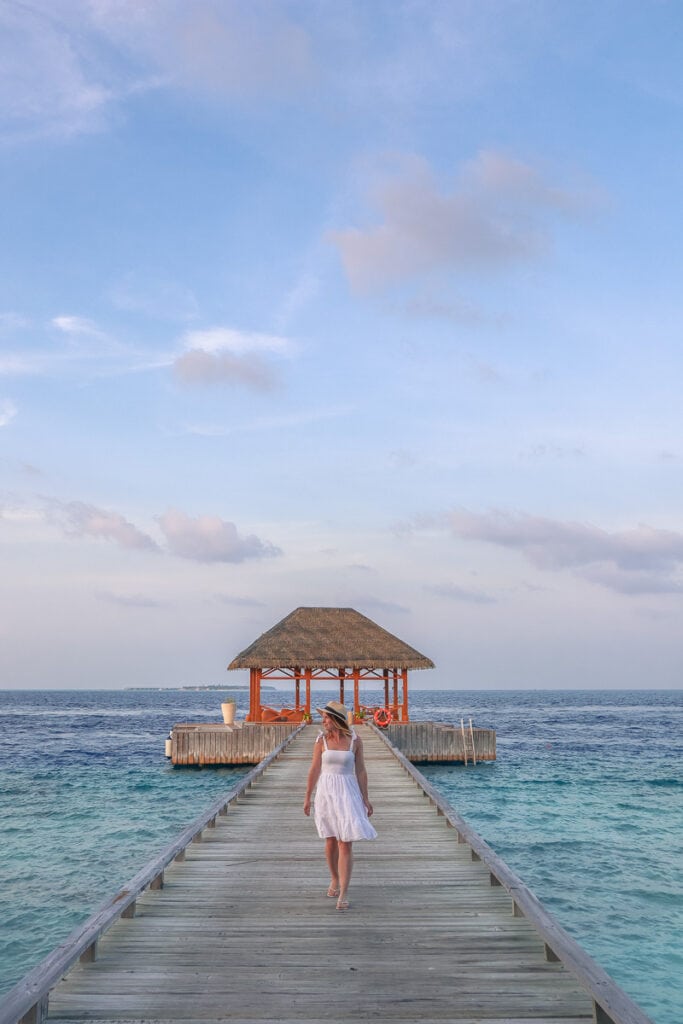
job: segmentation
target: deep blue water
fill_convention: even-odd
[[[679,1024],[683,1019],[683,691],[412,691],[412,717],[449,721],[472,717],[475,724],[497,729],[498,761],[475,766],[420,766],[428,777],[525,881],[567,929],[659,1024]],[[0,691],[0,835],[4,855],[0,864],[0,994],[8,989],[243,773],[245,769],[173,770],[163,755],[163,742],[174,721],[220,719],[220,694],[208,691]],[[246,710],[247,691],[236,693],[239,717]]]

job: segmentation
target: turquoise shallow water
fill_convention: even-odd
[[[679,1024],[683,1019],[683,857],[683,691],[502,691],[495,693],[412,691],[413,716],[452,722],[471,715],[477,725],[497,728],[498,762],[476,766],[420,766],[431,780],[536,893],[559,920],[658,1024]],[[0,830],[4,854],[0,868],[0,993],[7,990],[212,801],[243,774],[242,769],[172,770],[163,756],[163,741],[174,721],[219,719],[219,694],[204,691],[24,692],[0,691]],[[239,715],[245,709],[247,693],[237,693]]]

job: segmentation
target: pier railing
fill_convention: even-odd
[[[546,960],[561,961],[588,992],[593,1002],[593,1024],[654,1024],[644,1012],[559,924],[523,882],[391,741],[387,735],[373,724],[371,728],[377,733],[391,750],[404,769],[457,834],[458,842],[470,846],[472,860],[483,862],[488,870],[491,886],[503,886],[511,898],[512,916],[524,916],[539,934],[544,943]]]
[[[110,926],[121,917],[134,918],[137,898],[148,888],[153,890],[163,888],[164,870],[171,862],[184,860],[186,848],[192,843],[201,842],[204,829],[216,828],[216,817],[226,815],[230,804],[235,802],[258,778],[269,765],[304,727],[303,723],[299,728],[293,731],[259,763],[185,829],[153,859],[146,864],[129,882],[18,983],[0,1001],[0,1024],[41,1024],[47,1017],[49,993],[77,960],[92,961],[97,960],[97,942]]]

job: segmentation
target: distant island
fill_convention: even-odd
[[[229,691],[233,690],[248,691],[248,685],[220,684],[196,684],[194,685],[171,686],[165,687],[156,686],[148,687],[123,687],[128,691],[156,691]],[[277,690],[275,686],[262,685],[260,690]]]

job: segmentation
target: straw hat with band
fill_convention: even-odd
[[[331,701],[323,708],[316,708],[317,712],[322,715],[327,714],[342,731],[349,732],[348,718],[347,717],[349,713],[346,707],[338,701]]]

